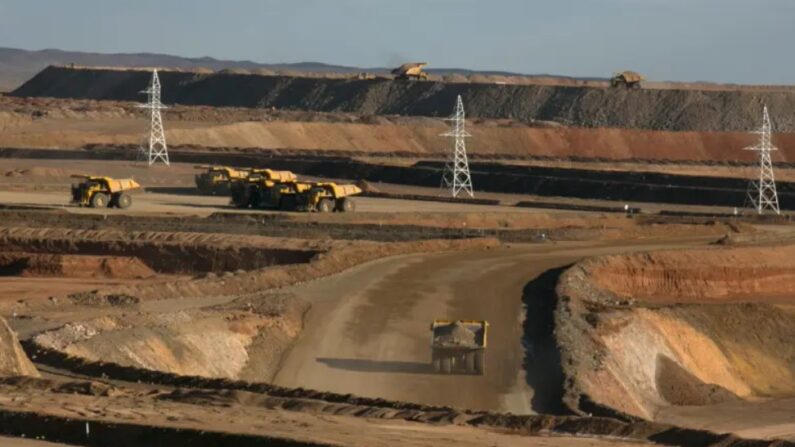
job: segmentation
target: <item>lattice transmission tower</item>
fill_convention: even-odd
[[[443,189],[450,189],[452,197],[457,197],[463,191],[467,193],[470,197],[474,197],[465,144],[465,138],[472,136],[465,130],[465,112],[461,96],[458,95],[454,113],[448,120],[453,122],[453,129],[441,135],[447,137],[454,138],[453,152],[449,154],[444,168],[441,185]]]
[[[147,94],[148,100],[146,104],[139,105],[139,107],[149,110],[150,121],[149,134],[139,148],[139,160],[143,160],[147,161],[149,166],[153,165],[159,160],[163,162],[166,166],[170,165],[164,129],[160,110],[168,108],[161,103],[161,86],[156,68],[153,72],[151,81],[149,87],[145,90],[141,92]]]
[[[763,110],[763,119],[761,128],[753,133],[760,134],[760,139],[757,145],[748,147],[743,150],[758,151],[759,165],[760,170],[758,180],[752,180],[749,185],[748,194],[748,199],[759,215],[762,214],[767,210],[771,210],[777,214],[780,214],[779,202],[776,188],[772,162],[771,157],[771,152],[778,150],[772,143],[771,138],[772,130],[772,126],[767,107],[766,105]]]

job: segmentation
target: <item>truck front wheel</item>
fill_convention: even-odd
[[[90,201],[91,207],[96,208],[106,208],[108,205],[109,199],[107,195],[103,193],[98,192],[93,195]]]
[[[330,199],[325,198],[320,200],[317,206],[317,210],[320,212],[325,213],[332,212],[334,208],[334,202]]]

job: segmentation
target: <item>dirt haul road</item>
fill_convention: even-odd
[[[705,243],[702,239],[600,244],[569,243],[522,245],[481,252],[424,254],[389,258],[363,265],[334,276],[294,287],[288,290],[312,303],[301,337],[285,358],[274,378],[275,384],[428,404],[519,413],[534,413],[531,403],[534,392],[525,380],[523,336],[523,290],[527,283],[549,269],[568,265],[581,258],[594,255]],[[451,376],[433,374],[430,365],[430,322],[436,318],[465,319],[486,319],[491,323],[486,359],[486,374],[482,376],[455,375]],[[547,368],[551,365],[532,365],[538,368]]]

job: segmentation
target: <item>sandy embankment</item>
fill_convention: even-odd
[[[4,319],[0,318],[0,376],[27,376],[38,377],[39,374],[35,367],[29,360],[19,344],[16,334],[11,330]]]
[[[717,247],[708,249],[609,256],[587,260],[572,267],[561,276],[557,290],[559,301],[556,333],[562,353],[564,369],[570,380],[566,392],[567,403],[573,407],[588,408],[588,401],[626,413],[652,419],[659,408],[675,405],[707,405],[739,399],[792,396],[795,392],[795,346],[791,343],[795,332],[795,244],[775,247]]]

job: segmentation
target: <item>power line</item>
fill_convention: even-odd
[[[771,210],[780,215],[780,211],[771,156],[771,151],[779,150],[772,143],[771,138],[772,130],[772,126],[767,107],[766,105],[763,110],[763,118],[761,128],[753,133],[760,134],[760,140],[757,145],[748,147],[743,150],[758,151],[760,171],[758,180],[752,180],[749,185],[748,194],[748,198],[758,214],[762,214],[767,210]]]
[[[461,96],[458,95],[454,113],[448,120],[453,122],[453,130],[440,135],[447,137],[454,138],[453,152],[449,154],[444,168],[441,185],[443,189],[450,189],[452,197],[457,197],[461,191],[466,192],[470,197],[474,198],[474,196],[465,145],[465,138],[472,136],[465,130],[465,115],[464,108]]]
[[[147,161],[149,166],[153,165],[159,160],[163,162],[166,166],[170,166],[164,129],[160,110],[168,108],[161,103],[161,86],[156,68],[153,72],[151,82],[148,88],[140,93],[148,94],[148,100],[146,104],[139,105],[139,107],[150,110],[150,123],[148,141],[148,149],[145,142],[139,147],[139,158]]]

